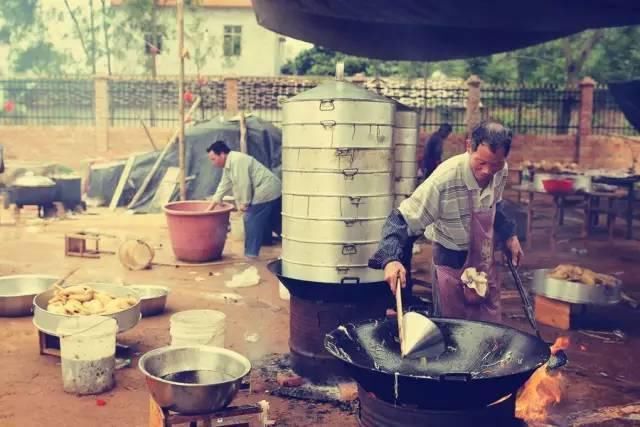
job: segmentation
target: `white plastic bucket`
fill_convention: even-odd
[[[118,330],[117,321],[113,318],[102,316],[78,316],[64,319],[60,322],[56,331],[60,337],[61,363],[63,386],[65,392],[82,395],[102,393],[113,388],[115,384],[114,374],[115,366],[116,334]]]
[[[238,212],[232,212],[230,217],[231,237],[235,240],[243,241],[245,233],[243,215]]]
[[[279,295],[280,299],[287,301],[291,300],[290,299],[290,294],[287,288],[280,282],[279,283]]]
[[[217,347],[224,347],[225,339],[225,331],[226,315],[220,311],[210,310],[190,310],[177,313],[171,316],[170,321],[171,346],[203,345]]]

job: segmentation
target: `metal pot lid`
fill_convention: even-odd
[[[55,186],[55,182],[49,178],[44,176],[32,175],[24,175],[19,177],[14,180],[13,185],[19,187],[51,187]]]
[[[299,94],[283,102],[283,103],[328,100],[347,100],[373,102],[378,102],[394,104],[394,100],[377,94],[364,88],[348,82],[340,81],[331,81],[322,84],[314,88]]]

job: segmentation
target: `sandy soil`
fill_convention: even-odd
[[[103,239],[103,250],[115,250],[120,240],[126,237],[139,237],[158,247],[156,260],[173,260],[164,219],[161,215],[132,215],[96,210],[64,220],[40,221],[25,209],[19,226],[0,225],[0,274],[36,273],[60,275],[76,265],[82,267],[71,282],[100,281],[167,285],[172,289],[167,312],[160,316],[143,319],[135,328],[120,335],[119,341],[132,346],[138,356],[146,351],[169,343],[169,319],[172,313],[185,309],[210,308],[227,313],[226,347],[245,354],[254,362],[271,353],[287,353],[289,304],[278,297],[277,281],[265,267],[266,261],[278,256],[279,248],[268,248],[255,264],[263,278],[258,286],[234,291],[244,297],[242,303],[222,303],[214,297],[216,293],[230,291],[223,285],[233,274],[248,266],[240,264],[184,267],[155,266],[146,271],[129,271],[122,267],[115,255],[105,254],[99,259],[79,259],[64,256],[64,234],[82,230],[96,230],[117,235],[120,239]],[[0,319],[0,426],[148,426],[148,397],[143,378],[136,367],[137,356],[131,367],[116,372],[117,387],[100,396],[107,404],[98,407],[95,397],[79,397],[63,392],[59,359],[39,355],[37,333],[30,317]],[[565,371],[571,382],[569,398],[553,410],[553,424],[561,425],[568,414],[581,410],[640,400],[640,372],[630,368],[640,351],[638,312],[626,307],[593,314],[600,319],[609,318],[628,335],[623,343],[605,343],[576,331],[565,333],[571,336],[570,364]],[[640,243],[617,240],[612,244],[597,241],[570,243],[552,253],[541,239],[527,255],[527,268],[551,267],[561,261],[578,262],[604,272],[621,272],[630,292],[639,297]],[[328,404],[315,404],[272,396],[267,392],[274,379],[254,376],[254,384],[259,392],[241,394],[234,403],[256,402],[265,399],[270,403],[272,416],[280,426],[312,425],[341,426],[357,426],[354,414]],[[517,300],[505,303],[505,320],[523,330],[530,331]],[[226,258],[241,258],[242,242],[230,238],[225,249]],[[542,333],[550,340],[562,333],[546,326]],[[246,342],[244,335],[257,332],[260,340],[254,344]],[[578,255],[569,250],[572,245],[588,249],[588,255]],[[2,212],[2,222],[9,219],[8,212]]]

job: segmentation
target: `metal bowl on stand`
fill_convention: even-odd
[[[0,317],[9,317],[28,316],[33,314],[33,303],[34,297],[50,288],[58,279],[57,277],[45,275],[14,275],[8,276],[0,277]]]
[[[139,360],[139,369],[145,376],[147,387],[156,403],[162,408],[185,414],[194,414],[212,412],[228,406],[239,391],[242,380],[251,371],[251,365],[248,359],[237,353],[223,348],[204,346],[192,346],[176,347],[166,346],[145,353]]]
[[[124,297],[133,296],[138,299],[137,303],[128,309],[114,313],[103,315],[116,319],[118,326],[118,333],[124,332],[136,326],[141,317],[140,310],[140,298],[137,293],[124,286],[110,284],[92,283],[82,283],[82,285],[89,286],[95,290],[104,292],[114,297]],[[72,316],[56,314],[47,311],[48,301],[54,297],[54,290],[50,289],[39,294],[33,299],[34,313],[33,323],[39,330],[49,335],[58,336],[57,329],[60,322],[64,319]]]
[[[140,298],[140,311],[143,317],[153,316],[164,312],[170,290],[168,287],[152,285],[131,285],[127,287],[138,294]]]

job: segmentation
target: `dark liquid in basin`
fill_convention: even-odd
[[[229,381],[235,379],[232,376],[218,371],[208,370],[187,370],[189,371],[184,371],[168,374],[162,377],[164,380],[187,384],[214,384]]]

